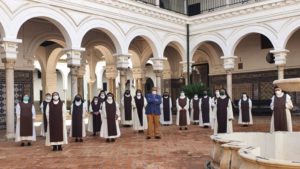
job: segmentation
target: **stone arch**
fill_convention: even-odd
[[[123,53],[125,52],[122,45],[121,45],[124,41],[124,35],[122,32],[122,31],[119,26],[112,22],[102,18],[93,18],[88,20],[87,20],[80,24],[78,29],[77,40],[77,46],[82,45],[82,42],[84,37],[90,30],[97,29],[102,31],[110,37],[114,44],[116,49],[117,53]]]
[[[9,11],[6,7],[5,9],[6,5],[5,4],[4,5],[0,5],[0,17],[1,15],[0,20],[0,37],[6,37],[8,30],[9,24],[9,20],[10,20],[8,15],[6,14],[10,12]],[[4,3],[1,0],[0,4]]]
[[[217,35],[199,35],[192,38],[191,39],[190,49],[191,49],[190,53],[190,57],[194,56],[194,54],[199,47],[204,43],[208,42],[212,42],[219,46],[223,54],[224,55],[227,51],[227,49],[225,41],[221,36]]]
[[[162,49],[163,49],[163,53],[164,51],[168,45],[170,45],[178,51],[182,58],[183,61],[184,59],[185,54],[186,56],[186,39],[185,37],[181,37],[177,35],[173,34],[172,34],[168,36],[167,36],[163,42]]]
[[[287,25],[285,26],[280,30],[279,35],[278,41],[279,45],[279,49],[285,49],[288,42],[291,37],[296,31],[300,29],[300,18],[298,17],[299,18],[292,19],[288,21],[283,25]]]
[[[237,30],[233,32],[229,39],[227,40],[228,48],[228,53],[225,53],[225,56],[233,56],[234,54],[234,52],[237,46],[243,38],[252,33],[257,33],[266,36],[271,42],[274,48],[277,48],[277,37],[275,33],[271,27],[263,25],[258,25],[250,26],[248,25],[243,28]]]
[[[161,49],[161,41],[159,35],[150,29],[146,27],[132,27],[134,28],[130,29],[126,36],[125,44],[124,48],[128,50],[130,45],[134,38],[135,38],[139,36],[146,40],[149,45],[150,45],[151,49],[152,49],[153,57],[158,58],[164,57]]]
[[[40,35],[36,37],[32,40],[28,46],[29,52],[26,54],[29,56],[33,56],[35,52],[41,44],[45,41],[52,41],[56,43],[65,48],[66,48],[66,43],[65,43],[63,38],[58,34],[50,34],[46,33],[41,35]]]
[[[75,41],[74,37],[76,37],[74,26],[65,14],[57,10],[53,9],[48,6],[44,5],[38,5],[34,6],[30,5],[32,6],[26,6],[16,11],[15,15],[10,25],[11,25],[10,30],[10,36],[14,38],[16,38],[19,31],[22,25],[27,21],[34,18],[41,18],[46,20],[54,24],[60,31],[63,35],[66,42],[68,48],[72,48]]]

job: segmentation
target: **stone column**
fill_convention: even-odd
[[[138,67],[134,68],[132,70],[132,75],[135,81],[136,86],[136,90],[137,89],[143,90],[142,83],[142,79],[144,76],[144,70],[142,68]]]
[[[162,77],[163,67],[164,61],[168,60],[167,59],[163,57],[161,58],[151,58],[151,59],[153,63],[153,69],[156,75],[156,86],[158,89],[158,94],[161,94],[161,89],[162,91],[161,85],[161,81]]]
[[[160,7],[160,0],[155,0],[155,5],[156,7]]]
[[[129,66],[129,62],[128,59],[132,56],[129,54],[117,54],[113,55],[117,58],[117,68],[120,72],[120,95],[122,96],[125,91],[127,76],[127,71]],[[123,97],[119,97],[120,103],[122,98]]]
[[[67,49],[65,50],[67,53],[67,64],[70,69],[71,77],[71,101],[78,93],[78,70],[81,64],[81,52],[85,50],[79,49]]]
[[[227,88],[227,92],[231,99],[232,99],[232,71],[234,70],[235,64],[235,59],[238,57],[234,56],[223,56],[220,58],[224,60],[224,65],[223,65],[226,72]]]
[[[93,92],[93,88],[95,81],[96,80],[90,80],[88,83],[89,93],[88,94],[90,103],[92,100],[95,95]]]
[[[0,53],[2,61],[4,64],[5,68],[6,88],[6,139],[10,139],[14,138],[15,134],[15,114],[14,116],[15,111],[14,106],[15,108],[14,101],[14,68],[17,57],[17,53],[18,43],[21,43],[22,41],[18,39],[14,39],[16,40],[4,40],[1,42]]]
[[[278,72],[278,79],[284,79],[284,70],[286,63],[286,57],[289,51],[290,50],[283,49],[279,49],[281,50],[271,50],[270,52],[274,54],[275,60],[275,65],[277,66]]]
[[[78,94],[79,94],[83,97],[84,97],[84,93],[83,86],[84,86],[83,81],[84,78],[83,77],[85,73],[85,66],[81,66],[78,70],[77,74],[78,80],[77,78],[78,82],[77,81],[78,85]]]
[[[114,94],[115,97],[116,95],[116,93],[115,80],[118,74],[117,70],[116,65],[107,65],[106,68],[106,77],[108,81],[108,91]]]
[[[187,61],[183,61],[179,63],[182,65],[182,74],[185,80],[185,85],[188,85],[188,79],[192,71],[192,64],[195,62],[191,61],[189,63],[189,75],[187,72],[188,62]]]

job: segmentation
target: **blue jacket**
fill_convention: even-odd
[[[160,104],[162,103],[161,98],[161,96],[160,95],[148,94],[146,98],[147,98],[148,106],[147,104],[146,114],[150,114],[159,115],[161,114],[160,109]]]

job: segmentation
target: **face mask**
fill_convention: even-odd
[[[225,94],[224,90],[223,92],[222,90],[220,93],[221,96],[224,96]]]
[[[198,99],[198,96],[194,96],[194,99]]]
[[[156,91],[152,91],[152,94],[156,95],[158,93]]]
[[[278,96],[282,94],[282,91],[280,89],[279,91],[275,91],[275,94]]]
[[[220,92],[218,91],[216,91],[215,94],[217,97],[220,96]]]
[[[59,100],[59,96],[55,95],[54,94],[53,98],[55,101]]]
[[[52,98],[50,97],[52,96],[46,96],[46,101],[49,102],[50,102]]]
[[[98,103],[98,100],[94,100],[94,103]]]
[[[28,96],[24,96],[23,99],[24,102],[28,102],[29,101],[29,97]]]

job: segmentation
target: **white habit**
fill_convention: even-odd
[[[116,103],[115,102],[116,106],[116,114],[118,117],[117,121],[116,119],[116,123],[117,135],[115,136],[108,136],[108,127],[106,115],[107,111],[106,113],[106,102],[103,102],[102,110],[101,113],[102,123],[100,133],[100,137],[108,139],[117,138],[121,136],[119,135],[121,135],[119,126],[120,114],[119,105]]]
[[[82,115],[82,137],[86,137],[86,132],[85,121],[84,119],[86,115],[87,110],[87,106],[85,101],[83,104]],[[73,127],[72,125],[72,121],[71,122],[70,133],[70,137],[72,137],[72,127]],[[73,106],[73,104],[71,104],[71,120],[72,120]],[[82,102],[75,102],[76,106],[79,106],[81,103]]]
[[[233,131],[232,120],[234,119],[232,105],[231,100],[229,99],[227,107],[227,133],[232,133]],[[215,105],[213,111],[214,127],[213,126],[214,132],[214,134],[219,134],[217,133],[218,131],[217,111],[217,100],[215,100]],[[224,99],[228,96],[220,96],[221,99]]]
[[[286,96],[286,112],[285,110],[286,114],[287,124],[287,128],[289,132],[292,132],[292,122],[290,110],[293,108],[293,104],[291,100],[291,98],[287,93]],[[275,131],[274,126],[274,113],[272,113],[271,122],[270,132],[274,132]],[[272,100],[270,106],[270,107],[273,112],[274,106],[274,97],[273,95]],[[277,96],[279,97],[283,97],[284,93],[282,93],[281,96]]]
[[[19,104],[17,104],[16,107],[16,116],[17,120],[16,123],[16,127],[15,142],[24,141],[22,140],[29,141],[36,141],[36,134],[35,130],[34,121],[36,117],[36,114],[35,109],[33,104],[32,106],[32,117],[33,121],[32,126],[33,124],[32,129],[32,136],[21,137],[20,134],[20,121],[21,113],[21,109]]]
[[[187,118],[186,116],[187,121],[187,125],[190,125],[189,109],[189,99],[186,97],[182,98],[182,99],[186,98],[187,99],[186,106],[185,104],[184,109],[186,110],[186,114]],[[180,122],[179,116],[180,118],[180,112],[181,108],[179,104],[179,97],[176,101],[177,112],[176,125],[180,126],[179,125],[179,120]]]
[[[207,97],[209,98],[209,123],[203,123],[202,115],[203,111],[201,107],[202,107],[202,98],[201,98],[199,103],[200,109],[199,122],[199,126],[203,127],[204,126],[212,126],[213,124],[212,125],[213,117],[213,109],[214,103],[212,102],[214,102],[212,98],[208,97],[210,96],[204,96],[204,98],[208,98]]]
[[[47,119],[48,123],[46,137],[46,146],[59,145],[68,144],[67,136],[66,119],[66,108],[64,103],[61,104],[63,104],[62,108],[63,130],[63,141],[59,142],[50,142],[50,131],[51,133],[50,129],[49,124],[50,126],[49,121],[49,106],[50,108],[49,104],[47,105],[46,112]],[[54,104],[58,104],[58,101],[53,101]]]
[[[170,114],[169,113],[170,119],[169,121],[165,121],[164,118],[164,112],[163,107],[164,101],[163,103],[164,98],[162,96],[162,104],[160,104],[161,113],[160,118],[160,123],[164,125],[171,125],[172,123],[172,103],[170,95],[168,99],[169,104],[169,108]]]
[[[146,130],[148,128],[147,117],[145,113],[145,110],[147,105],[147,101],[145,97],[143,97],[144,101],[143,114],[143,126],[141,126],[139,119],[136,105],[134,97],[133,100],[132,104],[133,108],[133,129],[136,130]]]
[[[252,109],[252,102],[250,98],[248,98],[249,110],[249,122],[242,122],[242,116],[241,101],[243,99],[240,99],[238,104],[239,108],[239,115],[238,124],[247,125],[251,125],[253,124]],[[245,99],[244,101],[246,101]]]

